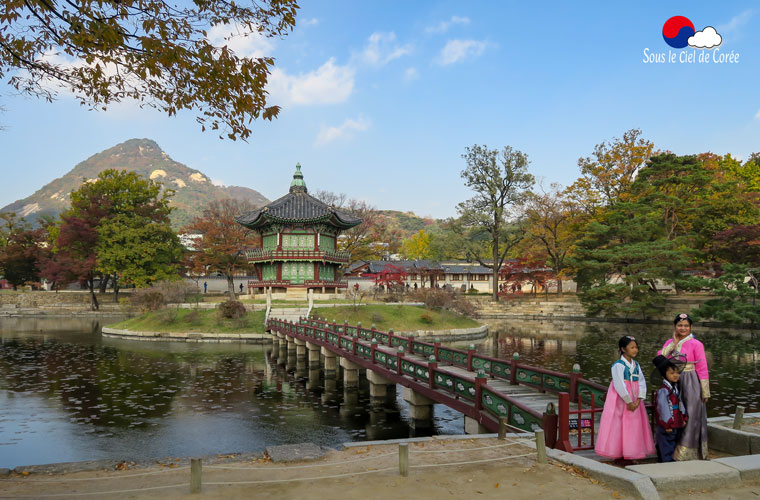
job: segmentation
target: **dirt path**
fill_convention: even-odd
[[[438,441],[409,444],[410,473],[406,478],[398,475],[398,445],[371,446],[331,452],[319,461],[279,464],[259,460],[226,463],[222,466],[204,465],[202,495],[189,495],[189,470],[156,466],[125,471],[84,472],[61,475],[31,475],[27,477],[14,476],[0,481],[0,497],[22,497],[45,498],[49,495],[67,494],[63,498],[154,499],[197,498],[226,500],[247,498],[268,499],[377,499],[390,500],[520,498],[528,499],[551,498],[594,500],[626,497],[560,464],[539,465],[535,461],[535,451],[518,444],[507,446],[494,439],[469,439],[453,441]],[[183,485],[173,488],[116,493],[116,490],[152,488],[174,484]],[[338,477],[282,482],[261,482],[342,475]],[[439,464],[482,461],[478,463],[443,466]],[[258,482],[254,484],[213,484],[241,482]]]

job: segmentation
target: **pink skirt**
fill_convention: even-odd
[[[630,411],[611,383],[607,395],[596,440],[595,451],[598,455],[609,458],[617,459],[621,458],[631,460],[642,459],[649,455],[655,455],[654,442],[646,410],[643,401],[635,411]],[[637,399],[639,387],[637,381],[624,381],[633,400]]]

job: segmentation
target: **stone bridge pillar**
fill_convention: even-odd
[[[464,417],[465,421],[465,427],[464,425],[465,434],[471,434],[475,435],[480,434],[486,434],[490,432],[485,426],[481,424],[476,420],[470,417],[465,415]]]
[[[433,408],[434,401],[418,393],[411,388],[405,387],[403,390],[403,399],[409,404],[410,420],[410,424],[415,428],[427,428],[432,426]]]
[[[306,347],[308,351],[308,363],[310,369],[319,369],[320,365],[320,346],[306,341]]]
[[[358,387],[359,365],[347,359],[348,358],[340,357],[340,365],[343,369],[343,374],[344,388],[354,388]]]
[[[319,388],[320,380],[320,367],[314,368],[309,367],[308,374],[307,390],[314,391]],[[317,353],[318,356],[318,350]]]
[[[296,338],[295,337],[294,342],[296,346],[296,352],[297,360],[301,361],[305,361],[307,356],[306,341]]]
[[[377,402],[384,401],[387,396],[389,386],[393,386],[394,383],[386,379],[370,369],[367,369],[366,376],[370,384],[370,396],[372,402]]]
[[[321,353],[325,358],[325,378],[334,378],[337,373],[337,355],[331,351],[324,347],[321,348]]]

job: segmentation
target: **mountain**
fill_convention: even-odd
[[[69,193],[79,188],[82,183],[96,178],[99,173],[107,169],[114,169],[132,171],[160,182],[165,186],[175,190],[171,203],[174,208],[171,218],[173,227],[178,228],[186,224],[194,217],[201,214],[202,210],[210,201],[231,198],[248,201],[257,206],[261,206],[270,203],[268,199],[255,190],[244,187],[232,186],[227,187],[214,185],[207,175],[173,160],[153,141],[147,139],[132,139],[96,154],[80,163],[62,177],[47,184],[30,196],[3,207],[0,212],[13,212],[33,223],[42,215],[56,215],[69,207]]]
[[[393,210],[379,210],[381,216],[385,218],[390,229],[398,229],[405,238],[414,234],[423,229],[427,232],[438,230],[442,220],[418,216],[412,212],[404,212]]]

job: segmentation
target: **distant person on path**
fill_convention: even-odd
[[[243,285],[241,282],[239,285],[240,294],[244,293],[243,292]]]
[[[656,393],[655,402],[655,419],[657,427],[655,435],[658,458],[658,462],[674,462],[673,453],[688,419],[687,413],[679,385],[680,374],[676,365],[665,356],[659,355],[652,361],[663,378],[663,383]]]
[[[689,418],[678,442],[673,456],[676,461],[707,459],[708,454],[706,403],[710,396],[708,367],[706,362],[704,346],[699,340],[695,339],[691,331],[693,319],[683,312],[674,318],[674,333],[672,338],[667,340],[659,353],[671,360],[674,364],[683,366],[679,381],[687,413]]]
[[[207,282],[204,281],[203,287],[204,289],[204,294],[207,293]]]
[[[642,459],[655,453],[654,443],[645,406],[641,404],[647,397],[646,381],[640,366],[634,359],[638,353],[638,344],[633,336],[623,336],[618,343],[620,358],[612,364],[611,370],[612,380],[606,396],[595,448],[597,454],[617,461],[624,464],[633,460]]]

